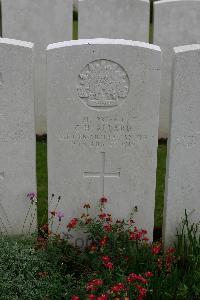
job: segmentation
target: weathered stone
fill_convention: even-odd
[[[160,72],[161,56],[159,47],[143,43],[121,40],[97,39],[93,40],[82,40],[53,44],[48,46],[47,61],[48,82],[47,86],[48,144],[49,195],[53,194],[62,196],[59,203],[49,201],[49,211],[57,210],[64,211],[65,215],[59,228],[61,232],[66,232],[66,225],[70,219],[81,214],[84,202],[90,202],[96,206],[98,199],[104,195],[109,198],[108,207],[115,218],[128,218],[135,209],[134,217],[139,226],[147,229],[151,240],[153,231],[154,217],[157,145],[158,133],[159,103]],[[95,206],[92,210],[93,215],[97,210]],[[55,223],[54,231],[58,227]]]
[[[118,38],[140,41],[149,42],[149,27],[150,9],[150,5],[149,0],[83,0],[79,0],[79,38]]]
[[[0,234],[18,234],[31,232],[36,230],[37,213],[35,203],[32,205],[30,200],[26,197],[29,192],[36,192],[36,169],[35,136],[34,109],[33,76],[33,44],[14,40],[4,39],[0,39],[0,132],[0,224]]]
[[[162,48],[163,60],[162,73],[161,96],[159,137],[165,138],[168,136],[169,126],[169,112],[171,97],[172,66],[173,52],[173,47],[178,46],[199,43],[200,41],[200,1],[193,0],[189,1],[181,0],[164,0],[162,1],[154,2],[154,43]]]
[[[35,43],[34,49],[35,55],[34,63],[35,71],[35,102],[36,124],[37,133],[40,134],[46,133],[46,64],[46,55],[45,50],[48,44],[72,39],[72,0],[6,0],[2,0],[2,35],[6,38],[13,38],[26,41],[33,42]]]
[[[176,228],[178,228],[184,215],[186,209],[189,216],[189,220],[197,222],[200,220],[200,187],[199,183],[200,173],[200,122],[199,118],[200,104],[200,45],[193,45],[189,46],[184,46],[175,48],[175,58],[173,84],[172,110],[168,158],[166,182],[164,234],[166,244],[170,244],[174,241],[176,234]]]

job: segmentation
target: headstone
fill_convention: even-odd
[[[172,85],[171,87],[172,73],[173,47],[183,45],[199,43],[200,41],[200,1],[192,0],[188,1],[180,0],[166,0],[162,1],[154,2],[154,44],[158,45],[161,47],[163,58],[162,74],[161,93],[160,119],[159,134],[159,138],[164,138],[168,137],[169,127],[169,112],[171,97],[171,93]]]
[[[33,205],[27,195],[29,193],[36,193],[36,187],[35,134],[34,111],[33,73],[32,65],[33,59],[33,44],[31,43],[5,39],[0,39],[0,132],[0,224],[0,234],[21,234],[35,231],[36,227],[37,215],[35,202]]]
[[[118,38],[147,42],[149,41],[150,5],[149,0],[83,0],[79,0],[79,38]]]
[[[164,229],[165,243],[169,244],[174,241],[176,234],[176,228],[180,229],[181,219],[185,216],[185,208],[190,222],[198,222],[200,219],[200,187],[199,183],[200,173],[200,121],[199,117],[200,105],[200,45],[191,45],[174,48],[175,54],[175,58],[173,84],[173,90],[171,124],[170,132],[169,149],[167,168],[166,185],[165,204]]]
[[[45,49],[49,43],[58,42],[69,39],[72,39],[72,0],[1,0],[2,4],[2,35],[6,38],[12,38],[31,42],[35,43],[34,49],[35,55],[35,79],[35,103],[36,125],[37,133],[42,134],[46,133],[46,62]]]
[[[48,85],[47,83],[48,148],[49,195],[53,194],[62,196],[60,202],[50,203],[49,207],[50,211],[58,210],[66,213],[60,230],[66,231],[66,224],[72,218],[80,215],[84,202],[89,202],[95,207],[102,196],[109,197],[108,208],[115,218],[128,218],[135,207],[134,217],[139,226],[148,230],[150,239],[152,238],[154,215],[158,123],[161,52],[159,47],[143,43],[121,40],[96,39],[92,40],[82,40],[53,44],[48,46],[47,61]]]

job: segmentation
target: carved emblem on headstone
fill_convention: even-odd
[[[119,105],[127,98],[129,91],[129,85],[130,85],[128,76],[126,72],[118,63],[108,60],[100,59],[102,60],[97,60],[90,63],[84,67],[79,76],[78,96],[89,106],[94,108],[103,109],[108,109]]]

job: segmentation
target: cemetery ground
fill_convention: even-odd
[[[0,241],[0,299],[8,300],[13,299],[43,299],[47,300],[54,299],[79,300],[93,299],[100,300],[113,299],[117,300],[150,299],[154,300],[158,299],[187,299],[194,300],[200,299],[200,241],[198,225],[189,226],[186,218],[183,226],[185,234],[180,230],[175,248],[169,248],[164,254],[162,242],[157,241],[153,244],[148,244],[146,231],[138,229],[131,219],[126,223],[112,224],[111,220],[105,219],[104,212],[107,199],[101,199],[99,221],[85,222],[77,216],[68,225],[69,234],[73,233],[74,227],[83,228],[88,231],[96,243],[84,251],[70,246],[66,240],[59,239],[56,235],[49,237],[45,226],[41,226],[47,222],[47,141],[39,139],[37,143],[38,204],[38,219],[41,227],[40,236],[34,235],[30,237],[13,237],[1,236]],[[160,227],[162,218],[165,168],[166,152],[166,143],[160,143],[158,149],[158,158],[155,225]],[[134,234],[129,233],[130,226],[134,227]],[[108,233],[109,240],[104,237],[104,230]],[[89,205],[87,204],[85,209],[89,214]]]
[[[165,253],[161,241],[152,244],[148,242],[148,234],[145,229],[138,229],[131,218],[125,222],[121,220],[115,223],[111,220],[112,216],[106,210],[107,199],[103,197],[99,201],[100,213],[95,219],[90,219],[90,204],[85,204],[85,216],[72,219],[67,225],[69,236],[76,229],[81,229],[88,232],[93,241],[84,251],[70,245],[66,239],[61,239],[56,235],[51,235],[47,230],[46,226],[41,227],[41,237],[33,236],[28,238],[1,236],[0,241],[0,299],[8,300],[13,299],[48,300],[52,299],[81,300],[91,299],[100,300],[112,300],[175,299],[187,299],[194,300],[200,299],[200,249],[199,224],[189,225],[186,216],[180,229],[175,247],[167,248]],[[55,216],[52,211],[52,221]]]

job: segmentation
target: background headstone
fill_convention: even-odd
[[[0,233],[9,234],[20,234],[35,231],[36,227],[37,217],[36,206],[27,198],[27,194],[31,192],[36,193],[36,164],[35,141],[34,104],[33,79],[33,44],[14,40],[4,39],[0,39],[0,132]]]
[[[25,41],[34,42],[35,62],[35,102],[36,124],[37,133],[40,134],[46,133],[46,85],[45,87],[46,79],[46,61],[45,50],[48,44],[65,40],[72,39],[72,0],[1,0],[2,4],[2,35],[6,38],[12,38]]]
[[[165,138],[168,136],[169,126],[169,110],[171,98],[172,63],[173,55],[173,47],[183,45],[199,43],[200,41],[200,1],[196,0],[195,1],[191,0],[165,0],[163,1],[154,2],[154,44],[158,45],[161,47],[163,58],[161,94],[160,119],[159,133],[159,137]]]
[[[48,150],[49,196],[53,193],[62,197],[59,203],[49,203],[49,211],[60,210],[66,213],[60,230],[66,231],[66,225],[70,219],[80,214],[84,203],[89,202],[96,206],[99,199],[104,195],[109,198],[108,207],[115,218],[128,218],[136,206],[138,211],[134,215],[136,222],[142,227],[148,230],[150,239],[152,238],[154,219],[155,191],[159,109],[160,68],[161,60],[161,55],[159,47],[143,43],[121,40],[97,39],[95,40],[83,40],[60,43],[48,46],[47,63],[48,80],[47,89]]]
[[[199,182],[200,176],[200,120],[199,116],[200,108],[200,45],[193,45],[175,48],[175,59],[173,85],[172,111],[168,160],[167,166],[166,187],[165,203],[164,230],[165,242],[168,244],[174,241],[176,233],[176,227],[178,227],[184,215],[186,208],[189,215],[189,220],[196,222],[200,220],[200,186]]]
[[[79,38],[118,38],[140,41],[148,42],[149,40],[150,5],[149,0],[83,0],[79,0]]]

